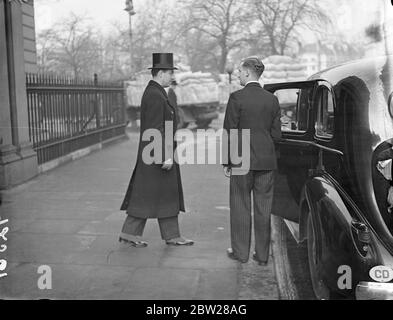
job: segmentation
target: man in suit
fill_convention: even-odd
[[[228,163],[224,164],[226,175],[230,177],[230,208],[231,242],[232,247],[228,249],[227,253],[230,258],[244,263],[248,262],[251,242],[251,194],[253,194],[255,250],[253,257],[260,265],[266,265],[268,261],[270,242],[270,218],[273,198],[274,172],[277,168],[277,162],[275,148],[273,140],[281,138],[281,123],[280,119],[281,113],[277,97],[263,89],[260,84],[259,80],[264,71],[264,65],[260,59],[252,57],[242,60],[239,69],[239,75],[240,83],[244,88],[231,94],[228,103],[224,123],[224,128],[230,137],[230,130],[239,130],[239,136],[244,129],[249,129],[250,139],[249,157],[250,169],[242,174],[235,174],[236,167],[231,161],[230,154]],[[229,138],[229,144],[234,144],[233,139]]]
[[[168,87],[173,79],[174,70],[172,53],[153,53],[153,66],[151,70],[153,78],[149,83],[143,95],[141,105],[141,134],[136,165],[127,191],[121,209],[128,213],[119,240],[135,247],[146,247],[147,243],[141,239],[147,219],[158,219],[162,239],[169,245],[182,246],[193,245],[193,241],[180,236],[178,217],[180,211],[185,212],[182,186],[179,165],[174,162],[174,150],[176,146],[174,139],[176,125],[176,109],[169,103],[167,94],[164,88]],[[153,141],[146,141],[143,136],[148,132],[158,133],[160,140],[159,150],[153,149],[154,153],[161,153],[154,155],[154,159],[161,158],[152,163],[146,159],[146,152],[155,139],[154,135]]]
[[[176,80],[172,80],[170,86],[168,90],[168,96],[169,102],[171,105],[171,106],[175,108],[176,112],[176,119],[177,125],[178,123],[177,129],[181,129],[180,127],[179,110],[177,102],[177,96],[175,91],[177,84]]]
[[[168,90],[168,97],[169,101],[172,106],[177,108],[177,96],[175,92],[175,91],[177,84],[176,80],[172,80],[170,86]]]

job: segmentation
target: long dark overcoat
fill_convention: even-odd
[[[146,164],[142,158],[142,154],[145,147],[150,144],[153,139],[149,141],[143,141],[142,138],[144,132],[149,129],[157,129],[161,133],[163,145],[165,140],[165,122],[173,121],[173,128],[177,128],[175,108],[169,103],[167,94],[161,85],[154,81],[150,81],[143,95],[141,105],[141,134],[136,165],[131,178],[128,189],[120,210],[127,211],[128,215],[139,218],[149,219],[156,218],[166,218],[178,215],[181,211],[185,212],[182,186],[179,165],[175,164],[170,171],[162,170],[162,163]],[[169,133],[174,151],[177,145],[174,141],[175,129]],[[165,154],[165,145],[162,149],[162,158]],[[172,153],[170,158],[174,159]]]

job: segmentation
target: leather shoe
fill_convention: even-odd
[[[175,238],[177,239],[166,240],[166,244],[172,246],[190,246],[194,245],[194,241],[192,240],[181,238]]]
[[[260,266],[266,266],[268,265],[268,261],[262,261],[258,259],[256,253],[254,253],[253,256],[253,260],[257,262]]]
[[[247,263],[247,260],[241,259],[237,257],[234,253],[232,248],[228,248],[230,249],[227,249],[227,254],[230,259],[241,262],[242,263]]]
[[[134,247],[137,248],[144,248],[148,246],[149,245],[145,242],[140,240],[128,240],[121,237],[119,238],[119,242],[123,242],[124,243],[129,244]]]

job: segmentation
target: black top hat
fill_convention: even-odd
[[[155,69],[172,70],[176,70],[179,68],[174,67],[173,62],[173,53],[153,53],[153,66],[150,68],[148,69]]]

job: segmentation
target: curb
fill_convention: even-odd
[[[284,232],[285,224],[282,219],[276,216],[272,215],[272,251],[277,282],[278,284],[279,296],[280,300],[299,300],[299,297],[293,281],[292,271],[290,267],[289,259],[287,254],[287,250],[286,237]]]
[[[38,174],[45,173],[54,169],[58,167],[71,162],[82,158],[94,152],[99,151],[113,143],[121,142],[121,140],[127,140],[129,136],[125,135],[120,136],[106,140],[102,142],[91,146],[86,148],[80,149],[62,157],[50,161],[38,166]]]

